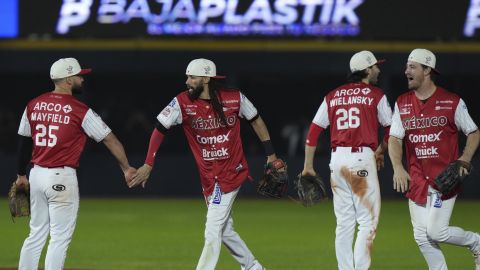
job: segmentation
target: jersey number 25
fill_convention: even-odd
[[[56,145],[57,141],[57,137],[54,133],[54,131],[58,130],[59,126],[54,125],[50,125],[46,126],[42,124],[37,124],[35,128],[38,131],[35,137],[35,145],[38,146],[45,146],[52,147]]]

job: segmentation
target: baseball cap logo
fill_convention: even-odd
[[[427,56],[425,62],[427,65],[430,65],[430,63],[432,59],[430,56]]]
[[[66,70],[67,70],[68,74],[71,74],[73,71],[73,67],[72,66],[68,66]]]
[[[211,70],[211,67],[210,66],[206,66],[205,68],[204,66],[205,74],[210,74]]]
[[[369,55],[366,59],[366,61],[369,63],[367,64],[372,64],[372,59]]]

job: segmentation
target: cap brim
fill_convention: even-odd
[[[433,68],[431,68],[436,74],[440,75],[441,74],[437,69]]]
[[[227,76],[216,75],[218,76],[214,76],[211,78],[218,79],[225,79],[226,77]]]
[[[92,69],[90,68],[86,69],[81,69],[81,71],[76,75],[82,75],[91,73]]]
[[[379,65],[377,64],[382,64],[386,62],[386,60],[384,59],[379,59],[380,60],[377,60],[376,64]]]

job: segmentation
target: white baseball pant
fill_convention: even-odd
[[[448,270],[445,259],[438,243],[446,243],[454,245],[467,247],[472,251],[480,250],[480,237],[476,234],[472,232],[463,230],[462,228],[449,226],[449,223],[456,199],[456,196],[447,200],[441,201],[441,193],[429,186],[427,201],[426,205],[421,205],[409,200],[409,207],[415,240],[427,263],[430,270]]]
[[[30,223],[30,233],[24,242],[21,251],[19,263],[19,270],[37,270],[41,253],[49,233],[50,238],[45,260],[45,270],[59,270],[63,269],[66,253],[73,234],[76,222],[79,205],[79,194],[77,178],[75,169],[69,167],[47,168],[35,165],[31,170],[29,179],[30,187],[31,216]]]
[[[196,268],[198,270],[214,270],[220,254],[222,241],[230,252],[234,259],[238,261],[242,270],[263,270],[262,266],[255,258],[244,242],[233,228],[233,219],[231,215],[232,205],[240,188],[228,193],[222,193],[218,184],[215,184],[214,193],[207,198],[208,209],[207,214],[207,218],[205,228],[205,244],[200,258]]]
[[[360,270],[369,269],[371,262],[371,253],[379,217],[381,201],[376,164],[374,153],[370,147],[337,147],[332,150],[330,167],[331,171],[331,184],[332,188],[334,209],[337,221],[335,245],[337,261],[339,270]],[[358,231],[353,250],[352,249],[355,227],[358,222]]]

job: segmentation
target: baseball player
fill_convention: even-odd
[[[91,69],[82,69],[75,58],[63,58],[52,64],[50,71],[50,76],[55,85],[55,90],[43,94],[31,100],[26,107],[19,126],[20,144],[18,157],[18,176],[16,182],[18,187],[29,185],[30,189],[31,216],[30,223],[30,233],[24,242],[21,251],[19,265],[19,270],[34,270],[38,268],[39,258],[47,238],[50,235],[45,261],[45,270],[58,270],[63,269],[66,253],[74,231],[79,204],[79,193],[76,173],[76,169],[79,165],[79,159],[84,147],[87,136],[98,142],[102,141],[118,161],[127,181],[135,173],[135,169],[130,167],[122,145],[108,127],[96,113],[87,106],[73,97],[72,93],[81,90],[84,74],[90,73]],[[26,174],[26,167],[30,161],[33,165],[27,180]]]
[[[331,143],[332,150],[330,166],[334,208],[337,221],[335,246],[338,265],[339,270],[368,269],[371,263],[372,244],[376,233],[380,209],[380,193],[377,173],[377,169],[383,168],[384,153],[387,149],[386,139],[379,144],[378,134],[379,124],[383,126],[387,135],[391,120],[392,112],[386,97],[381,89],[375,86],[380,70],[378,66],[385,60],[377,60],[371,51],[361,51],[351,56],[349,82],[335,89],[326,95],[315,116],[308,132],[305,149],[305,162],[302,175],[316,175],[313,165],[314,155],[319,135],[330,125]],[[356,223],[359,224],[355,246],[352,252],[352,247]]]
[[[197,270],[214,270],[219,257],[222,242],[241,266],[241,269],[257,270],[263,268],[259,261],[255,258],[244,242],[233,228],[232,207],[241,185],[249,176],[248,166],[243,152],[240,134],[240,117],[249,121],[257,135],[264,145],[268,163],[277,159],[265,124],[256,109],[245,95],[236,89],[228,89],[222,86],[219,80],[225,77],[217,75],[215,63],[206,59],[196,59],[190,62],[186,70],[188,90],[180,93],[163,109],[157,117],[156,127],[152,133],[145,162],[128,186],[133,187],[140,184],[145,185],[153,166],[155,155],[162,141],[167,130],[176,125],[182,125],[184,131],[198,167],[204,196],[208,206],[205,229],[205,241],[203,250],[197,265]]]
[[[431,51],[424,49],[414,49],[409,56],[405,72],[408,82],[409,91],[398,97],[395,106],[389,142],[390,156],[394,170],[393,185],[398,192],[406,192],[406,196],[409,200],[409,207],[412,225],[415,239],[430,269],[441,270],[447,270],[446,262],[438,243],[446,243],[469,248],[475,256],[476,270],[480,270],[480,235],[457,227],[448,226],[459,189],[447,195],[439,193],[433,181],[440,172],[447,167],[449,163],[458,159],[469,163],[479,144],[480,138],[479,130],[469,114],[465,103],[460,97],[436,85],[433,79],[439,73],[436,69],[436,57]],[[461,156],[459,156],[458,134],[460,129],[467,137],[466,145]],[[402,164],[403,142],[405,146],[408,173]]]

